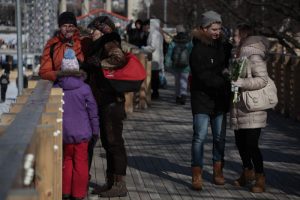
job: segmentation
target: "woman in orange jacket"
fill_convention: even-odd
[[[83,62],[84,58],[81,47],[81,42],[78,29],[75,15],[71,12],[64,12],[59,15],[58,22],[59,30],[54,37],[47,41],[46,45],[43,52],[41,60],[41,66],[39,72],[40,78],[48,80],[55,81],[57,77],[57,74],[60,70],[63,57],[66,48],[72,48],[75,52],[77,58],[79,62]]]

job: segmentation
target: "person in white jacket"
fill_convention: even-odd
[[[150,31],[147,42],[147,46],[143,46],[142,49],[147,52],[152,54],[152,72],[151,81],[152,93],[151,97],[156,100],[159,96],[159,73],[160,71],[164,72],[164,64],[163,43],[163,36],[160,30],[160,20],[158,19],[151,19],[150,22]]]

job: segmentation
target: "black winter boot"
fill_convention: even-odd
[[[95,188],[92,192],[92,194],[98,194],[98,195],[103,192],[110,190],[114,183],[114,175],[112,174],[107,174],[106,179],[106,183],[103,185]]]
[[[115,175],[115,179],[114,183],[110,189],[104,192],[101,192],[100,195],[102,197],[123,197],[127,196],[127,193],[128,191],[126,187],[126,183],[124,179],[126,177],[119,175]]]

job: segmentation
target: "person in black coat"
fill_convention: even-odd
[[[105,78],[101,69],[103,68],[116,69],[124,66],[127,62],[126,56],[121,47],[121,39],[119,34],[115,30],[114,22],[108,16],[96,17],[88,26],[91,31],[92,43],[87,51],[85,62],[83,68],[89,75],[89,79],[88,81],[97,102],[98,107],[100,130],[100,136],[101,142],[105,150],[106,154],[107,167],[106,172],[106,182],[103,186],[97,187],[95,189],[92,193],[98,194],[102,197],[119,197],[127,195],[126,180],[125,180],[127,164],[127,156],[122,133],[123,133],[123,121],[125,114],[125,98],[124,93],[120,93],[115,90],[109,81]]]
[[[1,103],[5,102],[6,98],[6,94],[8,86],[9,82],[10,84],[9,78],[9,74],[8,74],[4,72],[1,76],[0,78],[1,92]]]
[[[209,11],[202,14],[202,17],[200,27],[193,31],[193,46],[190,58],[190,63],[192,79],[191,86],[191,104],[192,108],[194,132],[193,136],[192,147],[192,187],[197,190],[202,190],[203,151],[204,142],[208,132],[208,123],[210,120],[213,137],[213,163],[214,167],[213,174],[213,180],[216,185],[224,185],[224,179],[222,171],[224,163],[224,156],[226,129],[225,127],[226,123],[225,116],[229,109],[229,103],[230,83],[226,78],[224,74],[226,68],[225,51],[221,36],[221,16],[217,13],[213,11]]]
[[[128,31],[129,43],[134,45],[140,48],[142,45],[143,47],[143,33],[142,24],[143,24],[142,20],[139,19],[135,21],[135,28]]]

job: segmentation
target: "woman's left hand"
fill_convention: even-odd
[[[231,84],[240,88],[243,87],[244,80],[240,78],[239,78],[235,81],[230,82],[233,83]]]

